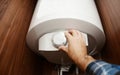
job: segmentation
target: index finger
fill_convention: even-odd
[[[65,33],[65,37],[66,37],[68,41],[72,38],[72,36],[67,30]]]
[[[75,30],[71,29],[73,30],[69,30],[69,34],[70,32],[72,36],[77,36],[78,35],[77,30]]]

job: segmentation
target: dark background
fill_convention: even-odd
[[[0,75],[57,75],[57,71],[54,69],[55,65],[51,63],[48,62],[42,58],[38,56],[30,50],[29,49],[26,45],[25,41],[27,31],[30,24],[30,21],[36,4],[37,0],[0,0]],[[102,51],[102,56],[103,60],[104,60],[111,63],[118,64],[120,65],[120,0],[95,0],[98,8],[103,25],[106,36],[106,42],[105,46]]]

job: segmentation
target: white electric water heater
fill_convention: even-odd
[[[58,47],[61,45],[66,45],[67,47],[67,41],[65,36],[64,33],[66,31],[69,29],[74,29],[79,30],[83,34],[89,54],[92,55],[93,55],[99,52],[102,48],[105,42],[105,37],[104,33],[100,19],[96,6],[94,0],[38,0],[34,13],[32,19],[30,26],[28,31],[26,41],[27,39],[27,45],[28,45],[30,49],[46,58],[49,61],[56,64],[61,64],[68,65],[73,63],[69,58],[64,52],[58,50]]]

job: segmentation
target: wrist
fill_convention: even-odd
[[[87,67],[91,62],[95,61],[95,59],[91,56],[87,55],[84,57],[81,58],[83,59],[79,58],[78,61],[79,62],[75,62],[81,69],[81,70],[85,71]]]

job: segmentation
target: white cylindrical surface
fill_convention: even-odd
[[[65,18],[69,18],[76,19],[84,21],[91,23],[103,31],[100,20],[96,7],[95,2],[94,4],[94,0],[38,0],[38,1],[33,17],[30,27],[30,29],[31,29],[37,25],[43,22],[54,19]]]
[[[94,2],[94,0],[38,0],[38,2],[36,6],[35,12],[34,12],[32,20],[30,26],[27,36],[27,43],[30,48],[34,51],[39,53],[49,60],[50,61],[55,63],[59,63],[61,59],[60,52],[58,51],[52,50],[50,50],[54,52],[51,52],[42,50],[38,50],[38,41],[43,35],[48,33],[53,32],[60,30],[67,30],[73,28],[71,29],[76,29],[87,34],[88,36],[88,40],[89,44],[88,49],[89,53],[94,54],[100,51],[103,46],[105,41],[105,37],[101,22],[100,20],[96,6]],[[52,58],[56,56],[58,58]],[[67,58],[66,56],[65,59]],[[67,63],[67,60],[66,61]]]

